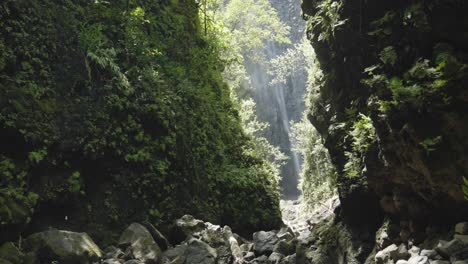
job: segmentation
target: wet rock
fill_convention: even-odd
[[[217,257],[216,250],[211,247],[206,243],[198,239],[193,238],[188,241],[188,246],[185,253],[186,264],[214,264]]]
[[[161,258],[161,250],[158,245],[154,240],[151,234],[143,225],[137,223],[133,223],[124,231],[119,239],[119,246],[128,246],[127,250],[129,251],[134,258],[147,263],[158,263]]]
[[[55,260],[60,262],[74,264],[72,263],[86,264],[97,260],[102,256],[102,252],[90,237],[85,233],[78,233],[54,229],[34,234],[30,236],[25,240],[24,245],[25,250],[29,252],[40,252],[42,257],[43,255],[48,257],[45,259],[41,259],[41,263],[44,262]]]
[[[461,235],[468,235],[468,222],[461,222],[463,223],[458,223],[455,227],[455,233]]]
[[[9,261],[13,263],[21,263],[21,261],[23,257],[23,255],[17,247],[11,242],[7,242],[0,246],[0,259],[5,259],[3,260]]]
[[[275,246],[278,241],[278,238],[275,233],[271,231],[267,232],[263,231],[260,231],[253,234],[253,236],[254,250],[256,255],[269,255],[272,253]]]

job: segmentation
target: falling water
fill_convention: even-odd
[[[260,64],[250,61],[246,61],[246,68],[251,78],[254,89],[253,93],[253,97],[256,102],[258,115],[261,120],[269,123],[271,125],[264,135],[271,143],[279,147],[290,158],[288,162],[282,169],[282,179],[281,183],[283,198],[288,199],[297,199],[300,193],[298,189],[299,174],[301,170],[301,159],[299,155],[291,150],[290,127],[290,121],[299,121],[305,108],[303,98],[305,91],[307,77],[304,65],[304,73],[288,79],[286,84],[281,84],[269,85],[273,77],[268,75],[268,65]],[[291,28],[290,38],[292,43],[285,45],[281,45],[273,43],[268,43],[265,48],[264,52],[268,61],[282,54],[289,48],[291,48],[302,40],[305,34],[305,23],[301,18],[301,0],[269,0],[272,5],[278,12],[281,20]]]

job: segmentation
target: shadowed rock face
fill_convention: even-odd
[[[302,6],[307,22],[307,33],[315,52],[324,76],[309,99],[313,106],[308,117],[323,137],[339,173],[338,186],[341,203],[340,220],[348,225],[348,229],[365,225],[372,234],[383,217],[390,217],[402,223],[402,238],[418,234],[424,235],[427,226],[434,225],[446,227],[466,217],[468,213],[461,186],[463,177],[468,175],[468,141],[467,92],[468,74],[466,65],[468,61],[468,21],[465,15],[468,11],[468,4],[464,1],[449,0],[435,1],[363,1],[359,0],[341,1],[322,1],[304,0]]]

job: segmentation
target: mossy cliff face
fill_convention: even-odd
[[[242,132],[236,108],[230,100],[229,92],[220,75],[223,66],[217,55],[217,48],[205,40],[198,20],[198,5],[192,0],[136,1],[88,1],[49,0],[45,1],[3,1],[0,5],[0,211],[1,240],[13,239],[21,233],[39,231],[49,226],[87,232],[97,239],[112,238],[106,231],[120,230],[132,221],[149,221],[155,224],[163,225],[184,214],[189,213],[213,222],[232,225],[234,229],[246,231],[277,226],[280,222],[276,185],[266,164],[254,154],[250,140]]]
[[[328,148],[339,173],[338,186],[342,205],[341,216],[350,223],[373,223],[378,224],[384,214],[398,219],[411,221],[418,233],[426,224],[436,222],[454,222],[467,214],[467,208],[462,190],[463,176],[468,175],[468,103],[467,85],[468,81],[468,18],[468,2],[453,0],[427,1],[397,1],[359,0],[341,1],[325,0],[321,1],[303,0],[304,15],[308,22],[308,36],[315,50],[323,75],[317,82],[316,89],[308,95],[312,107],[308,117],[325,139]]]

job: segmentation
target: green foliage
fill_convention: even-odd
[[[348,134],[351,138],[351,150],[345,151],[345,155],[347,159],[347,162],[344,166],[343,170],[347,176],[352,177],[360,175],[363,168],[365,164],[364,159],[369,149],[377,140],[375,128],[371,119],[371,118],[361,113],[359,113],[357,120],[353,124]]]
[[[433,138],[428,138],[419,143],[425,150],[428,155],[431,152],[436,150],[437,145],[441,144],[442,138],[441,136],[438,136]]]
[[[394,66],[396,63],[398,58],[396,52],[392,46],[388,46],[381,51],[380,55],[380,59],[384,64],[388,64]]]
[[[322,202],[336,195],[336,172],[327,149],[323,144],[323,141],[317,130],[313,127],[309,120],[304,116],[302,120],[291,124],[291,137],[294,151],[303,156],[303,164],[301,174],[301,179],[300,184],[302,192],[302,198],[309,210],[311,211],[318,206],[320,206]]]
[[[309,25],[318,29],[313,31],[319,32],[318,41],[330,41],[333,36],[338,28],[342,26],[346,23],[347,19],[341,20],[340,11],[341,13],[342,4],[341,0],[322,0],[318,5],[318,10],[313,17],[309,18],[308,22],[311,24]]]
[[[7,29],[0,33],[0,107],[1,159],[0,203],[3,224],[26,222],[12,214],[12,205],[20,204],[27,218],[38,201],[42,209],[60,203],[81,230],[88,224],[108,228],[120,228],[129,222],[146,220],[159,224],[168,224],[183,214],[189,213],[210,221],[242,227],[245,231],[266,227],[272,228],[279,223],[278,197],[273,168],[255,150],[255,144],[242,128],[237,106],[232,102],[229,89],[223,81],[221,73],[226,64],[219,59],[223,50],[218,42],[204,35],[198,15],[199,9],[194,1],[113,1],[72,1],[58,2],[53,0],[24,2],[9,0],[1,4],[0,27]],[[95,237],[102,238],[107,231],[101,227]],[[235,197],[224,197],[225,193],[234,193]]]
[[[463,179],[462,190],[466,200],[468,200],[468,179],[465,177],[463,177]]]

